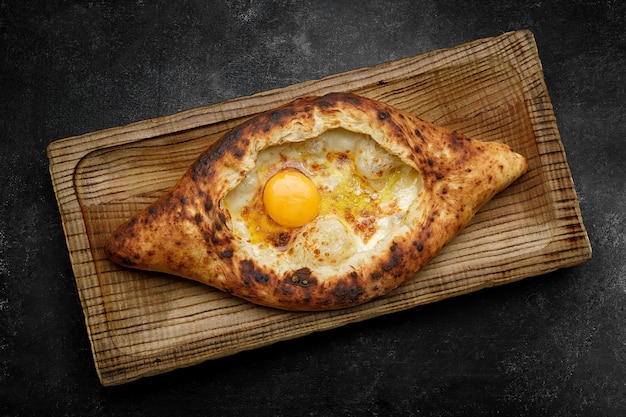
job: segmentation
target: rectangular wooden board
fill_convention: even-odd
[[[360,69],[146,121],[55,141],[47,147],[51,174],[98,375],[103,385],[121,384],[128,381],[355,322],[578,264],[591,258],[590,242],[586,233],[532,33],[517,31],[364,69]],[[176,277],[122,269],[107,260],[102,250],[103,242],[114,228],[168,190],[207,146],[240,122],[258,113],[305,95],[319,95],[334,91],[350,91],[388,103],[418,116],[480,140],[505,142],[528,158],[530,171],[481,209],[472,222],[428,266],[387,296],[354,308],[322,313],[292,313],[256,306],[205,286]]]

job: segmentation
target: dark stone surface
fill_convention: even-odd
[[[133,415],[408,415],[491,415],[626,416],[626,110],[626,8],[622,1],[408,1],[386,2],[342,1],[213,2],[195,1],[0,1],[0,158],[2,199],[0,205],[0,415],[92,416]],[[595,255],[587,264],[515,283],[191,367],[117,387],[105,388],[98,383],[49,175],[45,147],[54,140],[158,116],[356,68],[360,68],[522,28],[533,30]]]

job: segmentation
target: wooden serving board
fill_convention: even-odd
[[[98,375],[104,385],[121,384],[135,379],[351,323],[578,264],[590,258],[591,251],[541,67],[532,33],[518,31],[365,69],[361,69],[155,119],[55,141],[47,147],[51,173]],[[354,308],[322,313],[292,313],[256,306],[203,285],[175,277],[123,269],[107,261],[101,245],[113,229],[172,187],[191,163],[210,144],[234,126],[257,113],[305,95],[318,95],[334,91],[349,91],[377,99],[480,140],[505,142],[529,159],[529,172],[485,206],[470,224],[428,266],[387,296]]]

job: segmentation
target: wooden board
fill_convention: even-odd
[[[365,69],[361,69],[163,117],[56,141],[47,147],[51,173],[98,374],[104,385],[121,384],[135,379],[351,323],[578,264],[590,258],[591,251],[545,82],[532,33],[519,31]],[[480,140],[505,142],[529,159],[529,172],[494,199],[478,213],[473,222],[424,269],[386,297],[350,309],[319,313],[291,313],[256,306],[197,283],[175,277],[121,269],[107,260],[102,250],[103,241],[115,227],[169,189],[203,150],[232,127],[256,113],[305,95],[328,93],[332,91],[350,91],[385,102]]]

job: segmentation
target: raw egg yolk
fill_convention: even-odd
[[[309,222],[315,218],[319,212],[320,200],[320,195],[315,185],[312,180],[302,173],[296,170],[284,170],[277,173],[269,179],[265,185],[263,192],[263,202],[265,209],[270,217],[277,223],[282,226],[292,228],[299,227]]]

